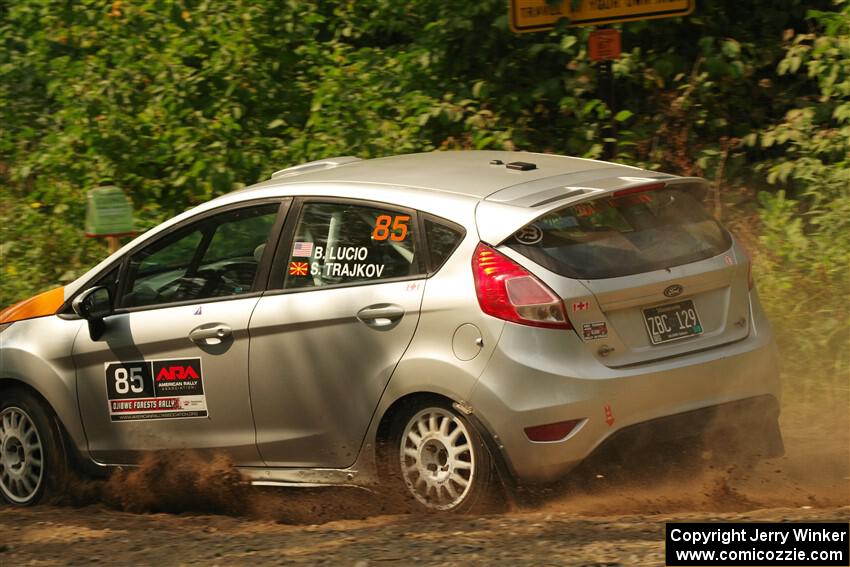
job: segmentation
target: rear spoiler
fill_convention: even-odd
[[[478,203],[476,210],[476,221],[480,240],[491,245],[499,245],[522,227],[551,212],[580,202],[613,196],[617,193],[633,189],[639,190],[643,186],[652,185],[678,186],[689,185],[701,193],[707,192],[708,182],[702,178],[692,177],[681,177],[647,172],[647,176],[623,176],[607,177],[583,183],[579,186],[558,184],[558,176],[529,182],[526,187],[519,185],[497,192]]]

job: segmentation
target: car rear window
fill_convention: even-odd
[[[515,233],[505,244],[542,266],[563,276],[580,279],[594,279],[618,277],[680,265],[715,256],[729,249],[731,242],[728,232],[704,210],[699,201],[686,189],[666,188],[610,198],[602,198],[566,207],[544,215]]]

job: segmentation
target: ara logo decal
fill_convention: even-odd
[[[198,373],[190,366],[170,366],[161,368],[156,376],[156,381],[159,382],[165,380],[170,381],[191,379],[195,380],[199,379]]]
[[[203,383],[203,374],[200,358],[190,358],[186,359],[160,360],[152,361],[152,369],[157,396],[167,395],[172,396],[199,395],[204,394]]]
[[[672,298],[681,295],[684,289],[682,285],[674,284],[664,289],[663,294],[667,297]]]

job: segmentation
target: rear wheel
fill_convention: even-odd
[[[33,395],[21,390],[8,390],[3,392],[3,399],[0,403],[0,496],[10,504],[24,506],[31,505],[41,500],[50,487],[55,486],[66,470],[64,454],[57,427],[53,421],[51,412]]]
[[[445,400],[433,400],[415,407],[399,416],[393,427],[386,465],[397,488],[419,508],[431,511],[466,512],[483,508],[490,502],[492,493],[498,485],[489,451],[475,428]]]

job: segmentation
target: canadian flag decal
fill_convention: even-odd
[[[572,311],[575,312],[585,311],[589,309],[590,305],[588,301],[578,301],[572,303]]]

